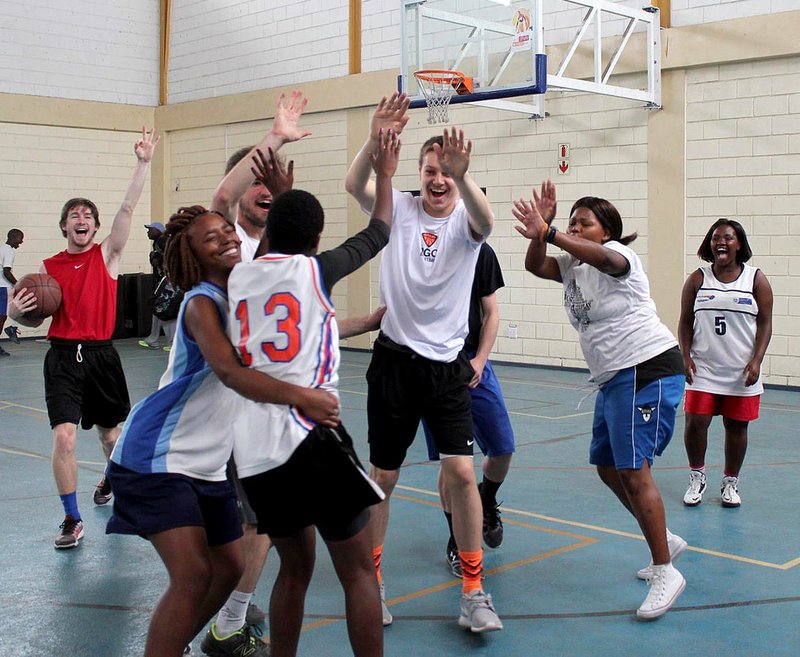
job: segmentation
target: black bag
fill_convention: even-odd
[[[184,295],[183,290],[171,284],[165,275],[160,281],[153,295],[153,315],[164,321],[173,320],[177,318]]]

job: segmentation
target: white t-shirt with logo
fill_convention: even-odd
[[[9,244],[2,244],[0,247],[0,287],[5,288],[12,288],[13,284],[9,281],[6,278],[2,273],[2,269],[7,268],[13,268],[15,251]]]
[[[570,322],[578,332],[581,348],[594,381],[600,384],[608,381],[619,371],[642,363],[677,345],[677,341],[670,331],[658,318],[655,305],[650,295],[649,283],[640,260],[634,251],[618,242],[610,241],[602,245],[619,253],[630,263],[629,271],[620,277],[608,275],[566,253],[556,255],[564,288],[564,304]]]
[[[443,218],[430,217],[423,209],[422,198],[393,190],[393,218],[389,242],[383,252],[380,269],[380,286],[382,302],[388,307],[380,328],[389,338],[428,359],[443,362],[452,362],[461,350],[468,331],[468,315],[472,282],[482,240],[475,240],[470,232],[467,209],[460,198],[450,216]]]

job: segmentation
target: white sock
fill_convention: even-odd
[[[215,622],[215,627],[216,633],[219,638],[224,638],[240,629],[244,626],[247,609],[253,594],[237,591],[233,591],[219,613]]]

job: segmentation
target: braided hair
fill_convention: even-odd
[[[188,229],[196,219],[210,213],[219,214],[199,205],[195,205],[188,207],[180,207],[176,213],[171,216],[165,230],[168,240],[164,260],[164,264],[168,279],[173,285],[187,291],[202,280],[200,266],[190,246],[188,235]]]

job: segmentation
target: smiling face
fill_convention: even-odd
[[[214,213],[206,213],[196,218],[187,230],[187,235],[190,247],[197,260],[203,278],[212,279],[226,278],[235,265],[241,261],[240,250],[240,241],[233,226],[218,214]]]
[[[722,266],[729,265],[737,262],[737,254],[741,246],[736,232],[732,226],[728,225],[721,225],[714,230],[711,236],[710,244],[711,252],[715,264]]]
[[[265,185],[260,181],[255,179],[238,203],[239,215],[238,219],[240,223],[244,224],[245,229],[252,228],[253,231],[258,231],[262,233],[266,226],[267,218],[272,199],[272,195]]]
[[[420,186],[424,209],[430,216],[441,218],[449,216],[453,211],[460,195],[452,178],[443,174],[439,163],[439,159],[435,152],[431,150],[423,155],[420,167]]]
[[[94,238],[99,228],[99,223],[92,208],[85,205],[75,205],[68,210],[65,217],[60,223],[61,229],[68,242],[68,251],[73,252],[81,252],[90,248],[94,242]]]
[[[611,236],[609,232],[602,224],[594,213],[594,212],[584,207],[577,207],[574,211],[569,221],[567,230],[568,234],[602,244],[609,240]]]

